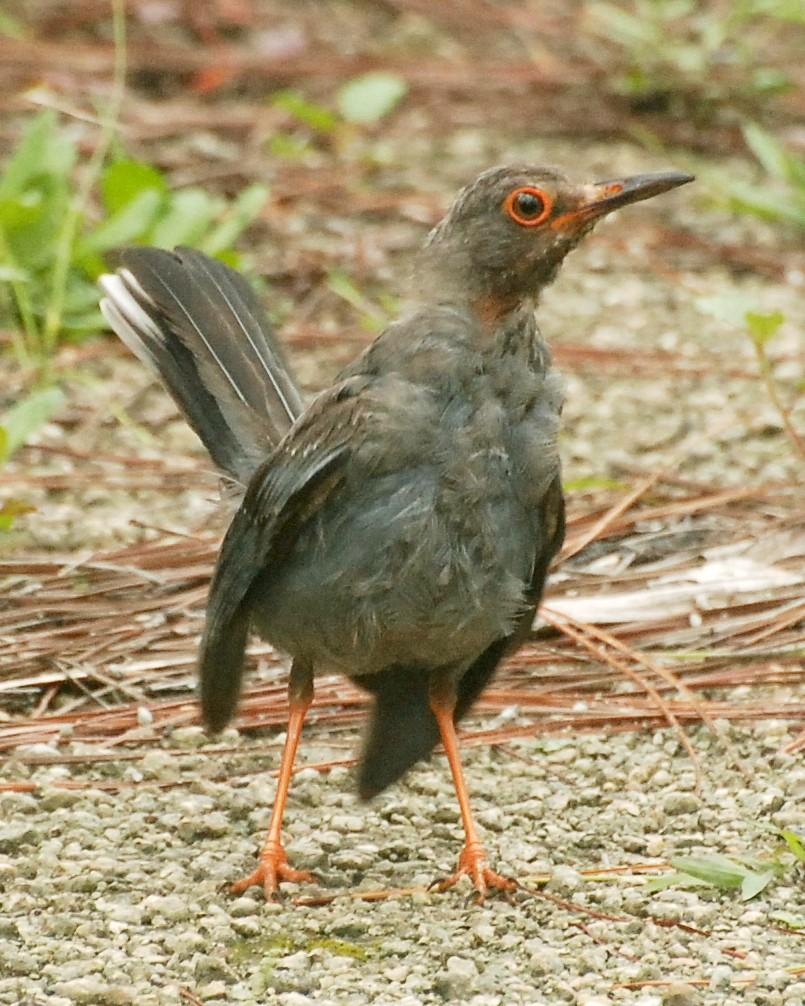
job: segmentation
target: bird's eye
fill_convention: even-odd
[[[504,204],[505,212],[519,225],[528,227],[540,224],[546,220],[552,209],[553,201],[543,190],[530,186],[516,188],[507,197]]]

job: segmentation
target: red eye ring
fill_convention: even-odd
[[[520,226],[531,227],[541,224],[547,219],[553,209],[553,200],[545,191],[533,186],[521,186],[509,193],[504,202],[504,209],[508,216]],[[533,215],[526,213],[524,204],[528,201],[528,196],[532,202]]]

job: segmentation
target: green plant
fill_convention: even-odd
[[[675,886],[707,886],[726,891],[738,891],[741,900],[747,901],[757,896],[772,882],[805,863],[805,848],[802,837],[789,828],[778,832],[779,843],[772,855],[763,857],[727,856],[715,854],[697,857],[680,857],[670,860],[675,872],[652,878],[645,886],[652,892]]]
[[[102,328],[95,278],[108,267],[106,254],[121,244],[144,243],[167,247],[187,243],[236,263],[231,244],[260,211],[267,197],[264,186],[252,185],[231,202],[195,187],[171,192],[164,176],[155,167],[135,160],[117,159],[101,168],[98,177],[100,196],[94,208],[77,207],[72,176],[77,159],[77,145],[51,110],[41,112],[30,121],[0,177],[0,322],[12,331],[18,358],[22,364],[41,364],[50,357],[58,341],[82,336]]]
[[[765,171],[766,177],[761,184],[754,184],[736,179],[724,172],[718,172],[714,189],[721,194],[726,194],[727,205],[734,212],[750,214],[767,220],[784,222],[805,230],[805,159],[790,151],[770,134],[755,123],[743,124],[742,130],[747,145]]]
[[[269,151],[276,156],[291,159],[302,157],[311,147],[311,138],[323,139],[341,146],[357,127],[365,127],[377,123],[394,109],[406,94],[408,87],[404,78],[395,73],[376,71],[354,77],[344,83],[335,94],[334,109],[309,99],[297,90],[291,89],[275,92],[271,99],[273,106],[287,113],[302,130],[282,131],[275,132],[269,141]]]
[[[50,419],[64,404],[64,396],[60,389],[53,387],[32,392],[17,403],[0,418],[0,467],[34,433],[47,423]],[[16,518],[35,509],[24,500],[10,497],[0,500],[0,533],[11,529]]]
[[[709,115],[713,103],[757,98],[787,90],[791,85],[786,72],[765,60],[763,43],[782,21],[803,21],[802,7],[790,0],[738,0],[728,3],[703,5],[693,0],[630,0],[620,3],[598,0],[589,6],[592,21],[599,34],[619,48],[621,66],[615,78],[616,89],[638,100],[656,101],[661,96],[679,104],[683,112],[701,117]]]
[[[767,353],[768,345],[786,319],[781,311],[761,312],[752,309],[748,297],[733,294],[725,296],[718,295],[698,298],[695,303],[701,311],[746,331],[752,343],[757,360],[760,374],[770,401],[780,416],[785,431],[795,449],[801,456],[805,457],[805,443],[795,428],[791,416],[792,410],[785,402],[774,373],[773,364]],[[805,385],[799,381],[797,391],[805,390]]]

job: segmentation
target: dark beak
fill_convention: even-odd
[[[572,229],[599,218],[623,206],[655,196],[695,180],[693,175],[672,171],[637,175],[624,178],[599,182],[584,186],[581,203],[578,207],[565,213],[554,221],[554,226],[558,225]]]
[[[606,213],[625,205],[652,197],[694,180],[694,176],[679,172],[661,172],[657,173],[636,175],[622,179],[595,183],[593,187],[597,191],[594,195],[589,207],[596,215]]]

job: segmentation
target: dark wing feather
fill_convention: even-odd
[[[356,443],[349,438],[361,400],[351,397],[348,381],[319,397],[253,477],[222,544],[210,588],[205,627],[200,649],[199,667],[203,720],[213,730],[220,730],[232,717],[240,690],[252,606],[250,593],[256,581],[292,548],[302,528],[340,484]]]

